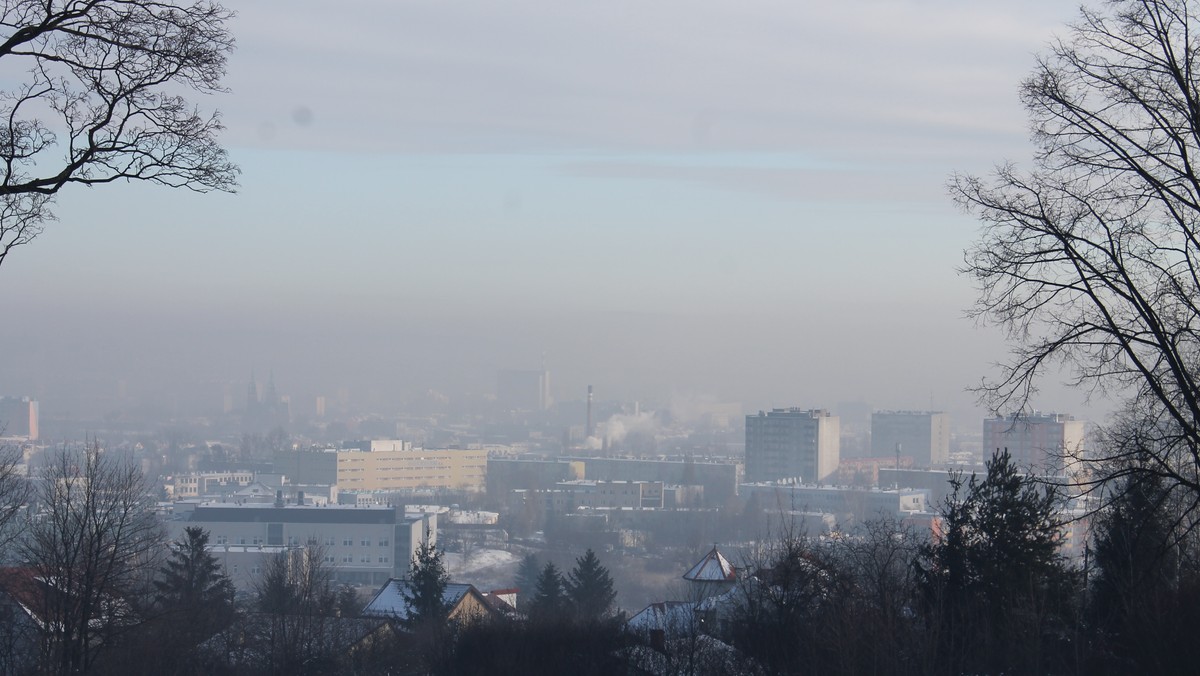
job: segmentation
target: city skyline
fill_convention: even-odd
[[[978,228],[949,202],[942,185],[954,170],[985,171],[992,161],[1028,159],[1025,119],[1015,92],[1034,56],[1076,11],[1067,1],[967,8],[950,2],[870,3],[856,8],[754,3],[734,10],[716,2],[549,9],[528,3],[462,5],[358,3],[334,13],[314,2],[290,4],[286,31],[269,3],[246,2],[229,26],[238,40],[226,80],[231,93],[199,101],[224,112],[226,146],[243,170],[239,195],[195,195],[135,184],[61,193],[57,221],[0,269],[0,305],[19,328],[0,337],[0,375],[10,393],[35,395],[51,411],[114,394],[120,381],[141,399],[207,381],[236,382],[253,368],[289,374],[289,389],[304,397],[347,388],[393,406],[431,388],[458,396],[490,393],[497,369],[534,369],[546,353],[558,392],[576,392],[589,382],[615,399],[665,399],[677,393],[742,402],[746,410],[864,399],[882,408],[975,408],[965,390],[1005,357],[1002,336],[961,318],[975,291],[955,270]],[[1047,381],[1040,408],[1081,411],[1081,395]]]

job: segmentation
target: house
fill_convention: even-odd
[[[461,623],[468,623],[497,616],[494,602],[490,602],[473,585],[465,584],[447,583],[443,592],[443,601],[450,610],[448,616],[450,620]],[[409,585],[409,580],[401,578],[392,578],[382,587],[362,611],[362,616],[400,621],[406,620],[409,614],[408,601],[412,596]]]

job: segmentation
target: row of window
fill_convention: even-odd
[[[216,535],[216,545],[227,545],[232,544],[227,535]],[[249,544],[256,545],[261,545],[266,544],[266,538],[259,536],[253,536]],[[288,546],[297,546],[301,545],[300,538],[294,537],[288,537]],[[342,538],[342,546],[354,546],[355,542],[353,538]],[[372,541],[368,537],[359,541],[362,547],[367,547],[372,545]],[[382,539],[378,541],[378,547],[390,547],[390,540],[386,539]],[[327,546],[334,546],[336,542],[334,537],[326,537],[324,544]],[[238,537],[236,544],[240,545],[244,545],[248,544],[246,537]],[[307,544],[316,544],[315,539],[310,539]]]

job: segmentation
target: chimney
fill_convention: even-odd
[[[593,412],[592,408],[593,404],[593,385],[587,385],[587,412],[585,434],[585,438],[589,438],[593,436]]]
[[[304,491],[297,491],[297,505],[301,505],[301,506],[305,504],[304,499]]]
[[[284,507],[285,503],[284,501],[282,489],[278,489],[276,494],[275,507],[280,508]]]

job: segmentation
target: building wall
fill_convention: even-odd
[[[983,438],[985,459],[999,449],[1007,449],[1018,467],[1047,475],[1061,475],[1070,468],[1064,463],[1072,456],[1077,456],[1084,450],[1086,423],[1066,414],[1044,414],[1036,413],[1031,415],[990,418],[984,420]]]
[[[445,449],[441,450],[414,449],[398,451],[346,451],[337,453],[337,482],[339,490],[362,491],[398,490],[428,488],[434,489],[479,491],[484,489],[487,471],[487,452],[482,450]]]
[[[882,411],[873,413],[871,419],[872,440],[872,455],[876,457],[893,457],[898,443],[901,447],[901,455],[912,457],[914,467],[931,467],[945,462],[948,458],[950,443],[949,415],[940,412]]]
[[[487,454],[486,450],[430,449],[412,448],[410,443],[396,441],[372,441],[369,447],[387,450],[332,449],[317,451],[289,451],[276,454],[273,469],[287,476],[294,484],[336,484],[340,491],[383,491],[420,489],[451,490],[483,490],[487,473]]]
[[[0,397],[0,436],[15,437],[25,437],[32,441],[39,440],[38,402],[27,397]]]
[[[663,508],[663,482],[621,481],[594,481],[582,480],[558,483],[556,487],[554,506],[559,510],[569,510],[577,507],[637,509],[649,508],[658,509]]]
[[[547,490],[562,481],[583,479],[585,475],[585,467],[582,461],[567,461],[519,458],[488,458],[487,463],[487,493],[501,499],[511,490]]]
[[[292,505],[282,507],[217,503],[207,503],[168,523],[168,530],[174,539],[181,538],[185,527],[200,526],[209,532],[211,544],[216,547],[299,547],[314,545],[323,548],[326,563],[333,569],[336,581],[362,585],[379,585],[394,577],[403,577],[408,573],[410,561],[425,532],[426,522],[421,518],[397,518],[396,509],[383,507],[315,507]]]
[[[838,418],[821,409],[806,410],[788,408],[746,416],[746,482],[757,482],[793,479],[817,483],[829,480],[837,470],[840,453],[840,434]]]
[[[583,463],[584,469],[581,478],[600,481],[658,481],[666,484],[689,485],[700,485],[704,487],[704,497],[708,505],[722,506],[737,495],[737,487],[742,478],[742,465],[731,463],[695,461],[624,458],[579,458],[575,460]]]
[[[255,478],[254,472],[217,472],[182,474],[175,476],[173,482],[173,495],[176,499],[197,497],[232,492],[253,482]]]
[[[337,451],[334,449],[289,451],[276,452],[273,459],[273,468],[275,472],[280,473],[288,477],[290,482],[296,484],[305,484],[328,485],[337,483]]]
[[[896,516],[908,513],[925,511],[927,507],[925,492],[917,490],[883,490],[825,487],[803,485],[743,484],[740,489],[747,500],[754,498],[762,509],[773,510],[816,512],[850,516],[858,520],[876,518],[880,516]]]

